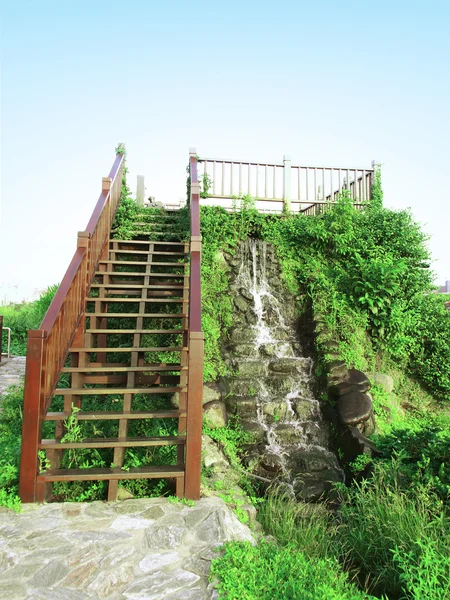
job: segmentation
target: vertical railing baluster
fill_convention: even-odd
[[[268,196],[268,166],[267,164],[265,165],[264,166],[265,186],[264,191],[264,195],[267,200]]]
[[[239,163],[239,189],[238,194],[241,195],[242,193],[242,163]]]
[[[252,195],[251,192],[251,165],[249,162],[248,167],[248,188],[247,193],[248,195]]]
[[[276,199],[276,170],[277,168],[275,164],[273,167],[273,198]]]

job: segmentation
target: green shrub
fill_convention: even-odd
[[[23,386],[12,386],[1,397],[0,401],[1,405],[0,410],[0,506],[4,506],[18,510],[20,507],[20,500],[18,497],[18,485],[21,444],[23,409]]]
[[[339,486],[341,503],[339,512],[340,524],[337,539],[341,553],[351,567],[359,572],[360,581],[373,593],[383,593],[396,598],[406,591],[407,587],[418,575],[417,569],[423,568],[428,559],[424,549],[429,549],[440,559],[440,565],[446,568],[446,576],[450,581],[450,561],[443,560],[450,555],[450,531],[442,503],[433,493],[430,488],[415,486],[408,492],[403,490],[403,471],[398,461],[394,460],[389,463],[375,463],[373,478],[354,484],[349,488]],[[407,557],[402,564],[403,570],[399,569],[399,556]],[[416,565],[415,570],[411,571],[411,565]]]
[[[27,334],[29,329],[38,329],[58,289],[58,285],[53,285],[43,291],[38,300],[31,302],[20,304],[14,304],[0,307],[0,314],[4,316],[3,326],[11,328],[11,353],[15,355],[26,356]],[[6,336],[3,343],[6,348]]]
[[[350,583],[346,574],[341,571],[337,562],[332,559],[308,559],[305,554],[290,546],[280,547],[272,542],[261,542],[257,547],[248,542],[229,542],[223,546],[223,555],[212,561],[211,576],[219,579],[218,587],[220,600],[362,600],[372,598]]]

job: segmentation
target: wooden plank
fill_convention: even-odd
[[[187,438],[180,436],[162,436],[160,437],[134,438],[88,438],[78,442],[62,442],[56,439],[43,439],[39,445],[39,449],[65,449],[88,448],[114,448],[143,447],[179,445],[184,445]]]
[[[107,275],[114,278],[121,277],[145,277],[145,272],[121,272],[113,271],[107,272],[97,271],[95,276],[100,276]],[[160,277],[163,278],[167,278],[171,277],[177,279],[182,279],[190,277],[188,274],[180,273],[165,273],[153,272],[149,274],[151,278],[156,278]]]
[[[181,329],[159,329],[155,330],[147,329],[87,329],[85,333],[96,334],[132,334],[136,333],[147,334],[180,334],[184,331]]]
[[[117,249],[115,252],[117,254],[131,254],[146,255],[150,254],[146,251],[130,250]],[[155,255],[172,256],[185,256],[185,252],[177,252],[159,251],[155,251],[151,254]]]
[[[92,468],[88,469],[52,470],[42,473],[38,476],[38,480],[43,482],[58,481],[81,481],[104,480],[121,480],[142,479],[165,478],[172,478],[184,476],[184,470],[178,466],[152,466],[133,468],[127,471],[116,468]]]
[[[148,298],[142,301],[148,304],[149,303],[188,303],[188,300],[179,298],[172,299],[168,298]],[[127,302],[138,303],[142,300],[139,299],[127,298],[113,298],[109,297],[101,300],[106,303],[117,302]],[[99,299],[94,297],[92,298],[87,298],[86,301],[91,303]]]
[[[170,241],[166,241],[134,240],[120,240],[114,239],[113,241],[118,243],[135,244],[141,244],[168,245],[184,245],[184,242],[180,242],[176,241],[174,242]]]
[[[189,263],[186,261],[162,262],[163,261],[131,261],[109,260],[103,260],[98,264],[113,264],[127,266],[135,265],[140,266],[144,266],[148,264],[158,266],[175,266],[184,267]]]
[[[98,312],[90,313],[88,312],[84,314],[87,317],[94,317],[115,318],[134,318],[138,317],[151,318],[161,318],[165,319],[176,318],[182,318],[186,316],[186,313],[122,313],[96,313]]]
[[[173,393],[184,391],[184,388],[179,386],[175,387],[163,387],[160,386],[156,387],[122,388],[83,388],[79,389],[63,388],[56,389],[54,395],[59,395],[63,396],[68,395],[120,395],[128,393],[133,394],[175,394]]]
[[[127,372],[131,371],[138,372],[167,371],[180,371],[188,367],[183,367],[179,364],[174,364],[172,365],[165,363],[160,364],[152,364],[141,366],[126,366],[122,367],[114,366],[107,366],[93,367],[89,366],[81,367],[68,367],[63,369],[62,372],[71,373],[82,372],[80,373],[101,372]]]
[[[92,347],[74,348],[69,348],[69,352],[83,352],[87,353],[110,352],[118,353],[141,352],[177,352],[188,349],[178,346],[176,347],[141,347],[137,348],[133,347],[123,347],[115,348],[108,347],[96,348]]]
[[[121,412],[107,411],[87,412],[79,411],[77,414],[77,420],[90,421],[113,420],[126,419],[133,420],[167,418],[183,418],[187,415],[184,411],[176,410],[163,410],[159,411],[154,411],[150,412],[146,411],[139,411]],[[50,412],[45,416],[45,420],[50,421],[62,421],[67,419],[68,415],[63,412]]]
[[[130,373],[134,373],[134,371],[127,371],[129,372],[117,375],[108,374],[106,375],[84,375],[84,383],[88,385],[112,385],[121,386],[127,384],[127,375]],[[157,372],[152,374],[139,374],[137,384],[130,387],[139,387],[149,385],[158,385],[162,384],[173,385],[179,385],[180,383],[179,375],[161,375]]]
[[[176,285],[164,283],[158,284],[150,284],[144,285],[136,284],[125,282],[115,284],[102,284],[94,283],[91,285],[91,289],[93,288],[122,289],[136,289],[141,290],[142,288],[147,289],[160,289],[165,290],[178,289],[182,289],[188,285],[178,284]]]

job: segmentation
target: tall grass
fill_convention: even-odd
[[[416,600],[443,600],[450,597],[450,526],[446,505],[429,484],[409,487],[410,481],[403,473],[404,466],[399,458],[376,463],[370,480],[364,480],[349,487],[338,485],[339,505],[338,510],[329,510],[326,505],[308,505],[297,503],[287,495],[273,490],[268,496],[258,514],[266,533],[273,535],[283,547],[293,547],[313,561],[320,560],[337,560],[366,593],[395,600],[402,598]]]
[[[26,355],[27,333],[29,329],[38,329],[49,307],[58,288],[58,285],[52,285],[43,292],[38,300],[32,302],[20,304],[13,304],[0,307],[0,314],[4,316],[3,326],[11,328],[11,353],[17,355],[22,356]]]

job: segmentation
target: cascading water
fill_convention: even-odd
[[[282,287],[278,265],[272,248],[261,240],[249,239],[242,243],[239,253],[240,262],[234,266],[234,281],[232,287],[235,293],[235,304],[238,310],[237,322],[231,338],[230,362],[237,375],[230,381],[230,393],[227,401],[229,408],[239,415],[244,426],[255,433],[259,443],[250,457],[256,464],[255,470],[264,476],[284,481],[297,496],[310,499],[318,497],[328,487],[330,481],[342,481],[343,475],[334,455],[328,448],[328,428],[322,417],[319,402],[314,397],[311,384],[312,360],[302,355],[295,326],[294,300]]]

